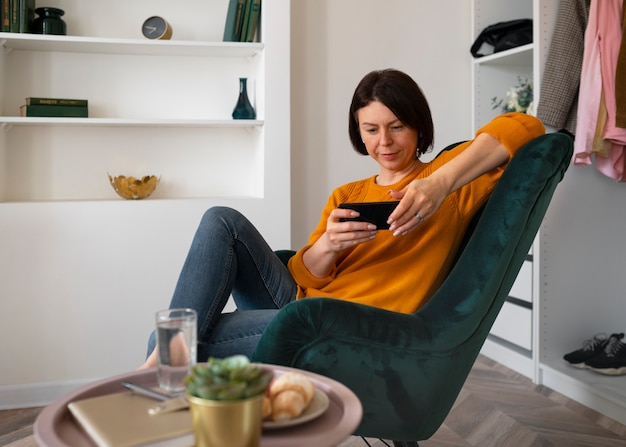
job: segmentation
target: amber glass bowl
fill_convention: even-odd
[[[131,200],[143,199],[149,197],[155,190],[159,182],[159,177],[152,175],[147,175],[140,178],[136,178],[131,176],[127,177],[123,175],[115,176],[108,175],[111,186],[120,197]]]

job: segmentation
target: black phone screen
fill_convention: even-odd
[[[376,225],[377,229],[389,229],[389,225],[387,222],[389,216],[397,206],[399,202],[397,201],[393,201],[389,202],[370,202],[348,203],[339,204],[339,208],[350,209],[360,212],[360,216],[355,218],[344,218],[340,221],[359,221],[368,222]]]

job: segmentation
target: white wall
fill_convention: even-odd
[[[431,103],[436,127],[436,149],[470,136],[470,79],[469,64],[470,16],[469,3],[456,0],[295,0],[291,2],[292,52],[292,248],[305,243],[332,188],[352,180],[372,175],[377,165],[352,151],[347,135],[347,112],[354,88],[363,75],[374,69],[392,67],[407,71],[422,86]],[[106,221],[109,215],[107,202],[75,203],[52,207],[65,216],[74,214],[84,220],[85,243],[95,259],[81,264],[78,247],[66,247],[63,240],[48,241],[40,247],[60,264],[51,266],[41,278],[33,276],[32,282],[45,281],[45,289],[57,292],[64,287],[80,298],[69,307],[118,333],[122,330],[129,341],[116,351],[107,349],[106,332],[82,327],[81,322],[47,297],[23,291],[39,289],[29,282],[14,296],[0,296],[3,310],[3,340],[0,344],[0,395],[13,402],[25,395],[34,396],[37,406],[80,384],[140,364],[144,354],[146,336],[152,325],[151,313],[137,321],[137,303],[150,301],[155,308],[166,306],[199,217],[198,205],[182,201],[175,204],[176,226],[168,226],[155,215],[155,226],[145,230],[157,240],[166,232],[175,233],[177,242],[167,240],[170,256],[165,267],[157,244],[146,254],[133,245],[121,257],[145,258],[150,274],[136,275],[130,288],[119,280],[131,266],[99,253],[106,252],[107,240],[113,240],[127,228],[123,222],[114,222],[94,239],[88,232],[95,222]],[[30,270],[39,258],[37,253],[22,252],[16,242],[2,248],[19,254],[6,276]],[[33,212],[33,220],[46,219],[53,225],[62,217],[42,215],[35,204],[14,204],[19,213]],[[81,289],[82,285],[98,278],[103,282],[99,294],[108,297],[100,301]],[[61,264],[74,261],[81,268],[69,277],[56,275]],[[271,240],[281,240],[280,227],[261,226],[261,231]],[[136,210],[145,222],[155,213],[151,201]],[[30,316],[28,328],[11,321],[11,311]],[[19,237],[37,237],[36,229],[24,228]],[[258,215],[261,210],[248,206],[240,209],[251,216]],[[79,373],[72,367],[78,358],[82,360]],[[66,329],[59,333],[50,317]],[[0,231],[10,224],[10,220],[0,223]],[[116,265],[101,275],[100,268]],[[112,312],[115,322],[104,321]]]
[[[249,63],[257,66],[256,105],[264,123],[261,129],[212,129],[218,137],[231,133],[226,147],[200,137],[191,142],[198,128],[181,126],[131,126],[122,108],[107,115],[120,126],[3,126],[0,138],[0,183],[11,182],[26,190],[33,184],[19,174],[9,178],[8,172],[30,174],[31,164],[21,163],[33,154],[33,164],[47,165],[50,171],[62,166],[66,178],[74,178],[73,189],[81,190],[104,184],[103,195],[87,194],[88,200],[67,200],[61,196],[51,195],[59,200],[41,201],[36,195],[23,202],[0,196],[0,215],[0,408],[43,404],[66,391],[88,381],[134,369],[144,361],[147,338],[154,325],[154,311],[167,306],[193,235],[204,210],[216,204],[236,207],[255,222],[273,248],[290,245],[290,190],[289,186],[290,146],[289,83],[290,55],[289,48],[290,0],[273,0],[265,5],[262,25],[267,49]],[[100,148],[99,155],[110,155],[112,147],[130,164],[146,170],[144,160],[169,160],[162,166],[181,166],[180,143],[187,149],[199,150],[212,161],[200,175],[213,179],[212,171],[225,167],[221,160],[238,159],[259,169],[233,171],[245,177],[229,176],[222,184],[246,183],[253,177],[263,182],[245,194],[226,195],[215,189],[203,194],[203,198],[176,199],[167,195],[171,192],[163,182],[152,199],[137,202],[118,199],[106,180],[107,164],[101,164],[93,148]],[[111,61],[108,82],[98,83],[99,77],[55,78],[56,82],[39,83],[31,76],[2,76],[22,68],[28,74],[30,65],[15,64],[12,57],[32,53],[26,62],[40,54],[55,74],[66,59],[40,51],[0,51],[0,101],[7,115],[17,108],[15,95],[65,96],[62,91],[74,81],[77,90],[98,90],[93,107],[101,111],[103,105],[120,104],[128,78],[124,71],[141,69],[134,61],[141,56],[98,53],[99,58]],[[210,116],[228,118],[234,105],[243,57],[216,57],[209,69],[211,76],[185,76],[185,70],[196,70],[204,55],[165,58],[156,53],[150,64],[176,66],[179,74],[168,80],[185,79],[186,96],[206,105]],[[175,29],[203,30],[222,26],[228,0],[184,0],[186,14],[169,13],[160,12],[171,20]],[[88,24],[102,16],[78,6],[92,3],[76,0],[50,0],[67,12],[75,35],[105,32],[107,37],[140,37],[138,26],[128,17],[106,30]],[[215,74],[235,80],[229,108],[217,109],[231,93],[225,87],[218,101],[201,101],[196,95]],[[172,2],[156,0],[148,2],[133,2],[132,17],[146,17]],[[69,137],[60,156],[46,158],[51,141],[59,141]],[[221,40],[221,31],[207,35],[176,34],[180,39]],[[168,85],[136,82],[147,97]],[[248,157],[238,158],[236,138],[246,140],[242,147],[257,147]],[[32,132],[50,137],[35,151]],[[211,21],[197,25],[196,16],[221,17],[219,24]],[[124,7],[126,0],[106,2],[110,11]],[[94,171],[85,181],[76,181],[74,173],[84,174],[88,167]],[[183,53],[194,46],[183,44],[179,49]],[[131,47],[124,44],[115,47],[121,52]],[[111,135],[118,139],[118,145],[109,144]],[[132,25],[137,35],[125,34]],[[184,176],[178,176],[176,181],[186,183]],[[181,17],[191,18],[187,26]],[[72,23],[78,13],[82,20]],[[84,61],[99,59],[88,55]],[[167,172],[157,171],[165,179]]]
[[[470,102],[470,3],[456,0],[293,0],[292,5],[292,74],[292,246],[297,248],[305,244],[332,189],[346,182],[374,175],[377,168],[373,161],[354,152],[349,142],[347,131],[348,108],[354,89],[361,78],[371,70],[390,67],[406,71],[419,83],[430,102],[435,124],[435,152],[448,144],[471,137]]]

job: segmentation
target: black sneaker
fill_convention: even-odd
[[[625,334],[621,333],[619,334],[613,334],[610,338],[603,352],[602,352],[597,356],[585,362],[586,366],[596,372],[607,375],[615,376],[622,375],[626,375],[626,344],[621,341]]]
[[[594,336],[594,337],[583,342],[583,348],[567,354],[563,357],[565,361],[569,363],[572,366],[578,368],[586,368],[586,361],[593,358],[598,355],[601,354],[608,343],[610,338],[604,333],[601,333]]]

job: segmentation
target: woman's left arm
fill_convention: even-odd
[[[391,229],[395,235],[405,234],[436,212],[447,195],[484,174],[507,162],[514,153],[527,142],[546,132],[540,121],[527,115],[517,114],[506,114],[496,118],[490,123],[479,131],[476,137],[465,150],[425,178],[415,180],[401,191],[391,193],[392,197],[402,200],[390,217]]]

